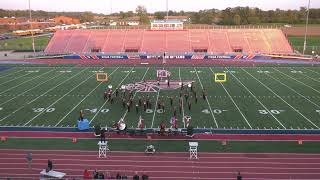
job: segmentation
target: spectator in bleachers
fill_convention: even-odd
[[[86,168],[83,175],[83,179],[91,179],[91,177],[90,173]]]
[[[101,172],[99,172],[98,179],[105,179],[104,174]]]
[[[116,179],[121,179],[121,176],[119,172],[118,172],[116,176]]]
[[[31,165],[32,161],[32,153],[28,153],[26,158],[28,163],[28,168],[31,169],[32,169]]]
[[[147,175],[144,173],[143,172],[142,179],[143,180],[148,180],[148,175]]]
[[[139,180],[139,176],[137,172],[136,171],[134,177],[133,175],[133,180]]]
[[[241,176],[240,172],[238,172],[237,179],[238,180],[242,180],[242,176]]]
[[[99,175],[96,169],[93,173],[93,179],[98,179],[99,176],[97,175]]]
[[[48,160],[48,171],[51,171],[53,167],[53,164],[51,160]]]

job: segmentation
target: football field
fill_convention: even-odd
[[[2,66],[0,68],[0,126],[51,127],[75,127],[81,109],[84,113],[84,117],[91,122],[90,126],[98,125],[109,127],[123,117],[128,127],[137,127],[139,116],[143,117],[146,128],[157,128],[163,120],[168,127],[175,108],[176,109],[179,127],[187,127],[182,116],[191,116],[191,126],[198,128],[245,129],[319,129],[320,125],[320,67],[302,66],[282,67],[165,67],[171,74],[170,80],[172,88],[160,88],[149,84],[157,84],[157,69],[163,68],[151,67],[87,67],[65,66],[54,67],[44,66]],[[103,98],[103,94],[110,84],[113,88],[113,92],[123,85],[130,86],[131,83],[136,89],[133,93],[133,105],[130,111],[123,107],[121,92],[117,97],[113,94],[114,99],[113,103]],[[135,106],[139,98],[143,100],[149,96],[152,107],[144,111],[142,107],[138,107],[138,113]],[[179,86],[173,86],[181,81],[188,82],[194,82],[198,103],[185,82],[182,92]],[[227,73],[227,83],[214,83],[214,73],[223,73]],[[109,74],[108,82],[97,82],[96,77],[96,72],[105,72]],[[180,93],[183,93],[182,100],[183,108],[179,111],[179,101]],[[157,108],[158,102],[163,102],[165,106],[164,111]],[[207,90],[207,99],[202,98],[202,88]],[[173,97],[173,104],[171,107],[169,97]],[[148,93],[141,89],[149,89]],[[191,104],[191,109],[189,109],[189,100]],[[188,99],[183,96],[187,93]]]

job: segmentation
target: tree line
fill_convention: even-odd
[[[258,8],[242,7],[236,7],[234,8],[227,8],[223,10],[212,9],[202,10],[196,12],[174,11],[170,10],[168,13],[169,16],[186,16],[189,23],[196,24],[207,24],[230,25],[245,25],[252,24],[275,23],[297,24],[301,24],[305,23],[307,10],[305,7],[302,7],[298,10],[282,10],[278,9],[272,10],[263,10]],[[95,16],[105,16],[105,19],[107,19],[111,16],[117,16],[121,19],[130,19],[130,17],[137,16],[139,17],[141,23],[149,23],[149,16],[153,16],[157,19],[165,19],[167,12],[160,11],[153,13],[149,13],[145,6],[138,6],[135,11],[136,12],[131,11],[125,12],[122,11],[108,15],[99,14],[91,12],[46,12],[41,10],[37,11],[32,11],[33,16],[36,17],[52,18],[52,17],[61,15],[74,17],[79,18],[81,22],[93,21]],[[9,17],[13,16],[18,17],[28,17],[29,13],[27,10],[6,10],[0,9],[0,17]],[[320,24],[320,9],[310,9],[309,22],[311,24]]]

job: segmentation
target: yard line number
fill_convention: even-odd
[[[286,110],[270,110],[271,113],[276,115],[281,113],[285,111]],[[258,110],[259,113],[264,115],[269,114],[269,111],[265,110]]]
[[[51,112],[55,111],[55,108],[47,108],[49,109],[45,108],[32,108],[33,112],[37,113],[44,112],[50,113]]]
[[[83,109],[90,112],[91,113],[97,113],[98,109],[96,108],[92,109]],[[103,113],[107,113],[111,110],[107,109],[101,109],[100,112]]]
[[[296,73],[302,74],[304,72],[300,71],[292,70],[291,73],[298,74]]]

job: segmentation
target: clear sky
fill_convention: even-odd
[[[161,11],[166,11],[166,0],[31,0],[31,5],[32,9],[36,10],[55,11],[90,11],[100,13],[110,13],[112,3],[112,12],[127,11],[134,11],[138,5],[143,5],[147,7],[148,12]],[[187,11],[197,11],[203,9],[224,9],[227,7],[246,6],[253,7],[258,7],[265,10],[280,8],[281,9],[298,9],[302,6],[307,6],[308,0],[169,0],[169,9],[172,10],[178,11],[182,10]],[[28,0],[0,0],[0,8],[5,9],[28,9]],[[320,8],[320,0],[311,0],[311,8]]]

